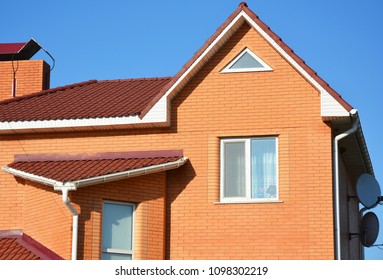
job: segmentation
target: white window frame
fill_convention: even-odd
[[[107,202],[109,204],[122,205],[131,206],[133,207],[132,222],[132,250],[128,250],[109,248],[103,248],[102,246],[102,235],[101,237],[101,259],[102,257],[102,253],[108,253],[126,255],[131,255],[133,261],[134,257],[134,235],[135,215],[136,205],[133,203],[115,201],[107,200],[103,200],[103,204],[102,217],[104,220],[104,206]],[[101,226],[102,230],[102,226],[103,220],[102,221]],[[100,234],[103,235],[103,232]]]
[[[239,54],[226,66],[221,70],[221,73],[229,73],[248,72],[259,72],[268,71],[272,71],[274,70],[259,57],[247,47]],[[236,63],[245,53],[249,54],[263,66],[261,67],[245,68],[241,68],[231,69],[232,65]]]
[[[279,173],[278,145],[278,136],[266,136],[264,137],[257,137],[235,138],[224,138],[220,139],[220,202],[229,203],[254,202],[252,203],[263,202],[279,202]],[[267,139],[271,139],[275,140],[276,158],[276,194],[275,198],[251,198],[251,140],[258,140],[256,139],[262,140]],[[225,167],[225,162],[224,151],[225,143],[241,143],[245,143],[245,197],[224,197]]]

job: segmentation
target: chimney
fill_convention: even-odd
[[[41,49],[40,45],[32,39],[26,43],[0,43],[0,101],[7,99],[41,91],[41,90],[48,89],[50,85],[50,67],[44,60],[30,60],[31,57]]]

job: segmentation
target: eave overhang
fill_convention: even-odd
[[[143,157],[143,159],[148,161],[147,165],[137,168],[133,168],[117,172],[109,173],[80,179],[62,180],[58,180],[51,176],[41,176],[41,172],[27,172],[19,168],[14,168],[10,166],[6,166],[2,167],[2,170],[15,176],[21,178],[34,182],[53,187],[56,190],[60,190],[64,188],[70,190],[75,190],[81,187],[91,186],[109,182],[131,178],[170,170],[178,168],[187,162],[188,158],[183,156],[177,156],[177,159],[170,160],[165,160],[164,163],[150,165],[150,158]],[[180,153],[180,151],[156,151],[151,153],[159,154],[160,153]],[[99,162],[99,159],[87,159],[86,157],[80,160],[89,161]],[[49,168],[49,164],[55,160],[46,162],[46,168]],[[37,160],[26,163],[34,164],[40,160]]]
[[[351,128],[354,123],[358,123],[356,132],[347,137],[343,139],[339,142],[339,149],[342,158],[347,168],[351,181],[355,184],[360,175],[367,173],[374,176],[374,172],[372,163],[367,146],[361,124],[360,117],[357,110],[353,110],[354,114],[351,114],[347,117],[339,118],[341,117],[328,119],[326,122],[331,126],[334,132],[334,137],[339,134],[344,132]]]

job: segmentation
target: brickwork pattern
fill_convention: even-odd
[[[0,61],[0,100],[9,99],[13,97],[13,82],[15,76],[16,80],[16,88],[15,92],[16,96],[22,96],[26,94],[38,92],[44,89],[49,88],[49,73],[50,69],[48,64],[42,60],[27,60],[23,61]]]
[[[254,30],[245,23],[172,101],[172,124],[171,128],[128,130],[86,133],[45,134],[2,136],[1,166],[11,162],[13,153],[66,153],[182,149],[190,161],[180,168],[163,173],[77,190],[71,194],[71,199],[80,211],[81,239],[79,246],[79,257],[87,259],[98,259],[100,252],[102,199],[108,199],[138,203],[136,220],[135,258],[200,259],[334,259],[332,191],[331,130],[320,118],[320,94],[298,73]],[[263,136],[274,135],[278,137],[279,203],[219,204],[220,137]],[[0,228],[27,227],[24,231],[66,259],[70,257],[70,214],[59,201],[60,195],[29,182],[17,183],[13,177],[1,171],[0,213],[11,213],[0,220]],[[221,70],[247,46],[274,69],[270,72],[232,73],[221,74]],[[51,225],[39,225],[43,209],[48,210],[52,216],[46,217]],[[163,226],[167,225],[164,234],[156,236]],[[39,206],[31,203],[38,198],[42,199]],[[25,206],[31,211],[26,222]],[[166,178],[166,190],[162,186]],[[32,200],[32,192],[37,192]]]

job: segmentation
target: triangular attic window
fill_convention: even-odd
[[[274,70],[261,59],[250,50],[246,48],[237,56],[221,71],[222,73],[231,72],[242,72],[263,71],[270,71]]]

